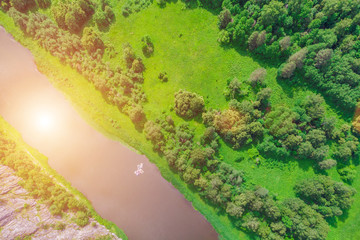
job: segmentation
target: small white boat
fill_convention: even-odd
[[[143,166],[143,163],[139,163],[141,164],[137,165],[137,170],[133,173],[138,176],[139,175],[144,173],[143,168],[142,170]]]

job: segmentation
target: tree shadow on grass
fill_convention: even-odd
[[[99,30],[100,31],[105,33],[109,32],[111,25],[115,24],[117,20],[115,14],[114,17],[112,21],[106,26],[97,26]]]
[[[342,215],[337,217],[338,220],[344,223],[347,219],[349,216],[349,209],[345,209],[347,210],[343,210],[343,214]]]

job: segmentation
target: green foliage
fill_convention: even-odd
[[[87,27],[85,29],[84,27],[83,35],[81,39],[81,42],[82,44],[89,53],[90,54],[95,54],[98,49],[103,53],[105,47],[103,42],[100,37],[98,33],[95,32],[93,28]]]
[[[168,80],[168,76],[166,72],[160,72],[158,76],[158,79],[162,82],[167,82]]]
[[[264,85],[265,78],[267,74],[267,73],[266,69],[262,68],[259,68],[252,72],[248,80],[249,82],[253,87],[257,86],[261,85],[260,86]]]
[[[60,2],[52,6],[51,11],[59,27],[65,30],[69,30],[72,33],[77,33],[82,30],[85,24],[91,17],[94,13],[94,3],[89,0],[79,0],[81,1],[69,2],[71,1]]]
[[[320,169],[325,170],[331,169],[332,168],[336,166],[337,164],[336,160],[330,159],[326,159],[328,160],[324,160],[318,163]]]
[[[178,115],[184,118],[189,119],[193,118],[202,113],[204,108],[204,102],[203,97],[198,95],[195,93],[190,92],[183,90],[179,90],[179,91],[175,93],[175,105],[174,109]]]
[[[226,98],[231,99],[237,99],[247,94],[246,93],[246,92],[241,89],[242,85],[240,81],[236,78],[232,79],[234,80],[229,81],[228,85],[224,91],[224,94]]]
[[[66,224],[62,222],[56,222],[55,226],[54,227],[55,230],[59,230],[62,231],[66,228]]]
[[[122,15],[126,17],[128,17],[130,14],[138,12],[142,10],[143,9],[147,8],[152,2],[151,0],[127,0],[123,6],[122,9]]]
[[[27,190],[31,196],[41,200],[50,206],[49,210],[51,214],[61,216],[67,211],[71,211],[75,213],[79,211],[87,212],[88,211],[87,207],[65,188],[57,183],[54,179],[44,172],[42,168],[35,164],[29,154],[17,149],[17,144],[12,140],[8,139],[4,133],[0,131],[0,150],[3,154],[0,157],[1,163],[13,169],[16,175],[24,180],[18,183]],[[63,230],[64,225],[58,225],[59,230]]]
[[[346,186],[341,182],[334,182],[331,178],[324,176],[319,176],[312,179],[307,179],[296,184],[294,189],[297,194],[306,202],[325,217],[329,217],[338,216],[343,214],[343,210],[349,209],[353,201],[353,197],[356,191],[353,188]]]
[[[232,19],[230,11],[228,9],[224,9],[223,12],[222,10],[218,16],[218,25],[219,29],[225,29],[229,23],[230,23]]]
[[[10,0],[10,4],[18,11],[25,13],[26,12],[30,9],[36,6],[36,4],[35,0]]]
[[[72,219],[78,226],[82,227],[86,226],[89,222],[89,218],[86,213],[82,211],[78,211],[76,214],[76,216]]]
[[[276,137],[284,139],[290,134],[296,133],[296,126],[294,123],[295,118],[295,114],[289,109],[285,107],[278,107],[278,108],[268,114],[265,123],[265,127],[268,128],[271,134]]]
[[[51,0],[36,0],[37,4],[39,7],[39,8],[44,9],[45,9],[51,6]]]
[[[151,40],[150,36],[146,35],[141,39],[143,46],[142,44],[142,48],[143,54],[147,57],[148,57],[152,55],[154,51],[154,46]]]
[[[281,209],[282,214],[284,217],[282,218],[289,227],[292,226],[289,230],[291,234],[296,239],[310,239],[325,240],[329,231],[329,227],[325,220],[323,219],[322,215],[318,213],[314,210],[308,205],[300,199],[287,199],[284,203]],[[311,219],[311,221],[308,220]]]
[[[217,41],[222,44],[226,44],[225,45],[230,43],[231,37],[230,33],[229,32],[225,30],[221,30],[218,34],[218,37]]]

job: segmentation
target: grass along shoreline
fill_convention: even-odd
[[[63,187],[70,193],[74,195],[80,202],[84,203],[87,208],[90,212],[93,218],[99,223],[124,240],[128,239],[124,232],[112,222],[102,218],[95,210],[88,199],[79,191],[72,186],[65,178],[60,175],[53,169],[49,166],[47,157],[42,154],[37,150],[27,144],[22,138],[21,134],[0,116],[0,126],[2,131],[6,134],[6,138],[16,143],[16,147],[19,151],[23,151],[28,154],[34,165],[39,166],[49,177],[54,179],[56,183]]]

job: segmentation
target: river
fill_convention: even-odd
[[[217,239],[217,234],[204,217],[192,207],[191,203],[184,198],[179,191],[163,178],[155,165],[149,162],[147,158],[134,152],[117,142],[109,139],[94,129],[83,120],[63,95],[51,85],[45,76],[38,72],[30,51],[17,42],[0,25],[0,115],[20,132],[27,143],[38,150],[49,158],[49,165],[53,168],[89,199],[97,212],[104,218],[112,221],[125,231],[130,240],[202,240],[208,240]],[[143,163],[144,174],[137,176],[134,173],[139,163]]]

